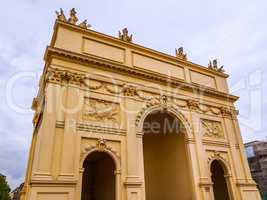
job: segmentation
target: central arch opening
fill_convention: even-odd
[[[83,166],[84,170],[82,184],[82,192],[81,199],[84,200],[115,200],[115,165],[114,161],[110,155],[104,152],[92,152],[85,160]]]
[[[185,141],[185,128],[179,119],[175,116],[166,111],[159,111],[150,114],[145,118],[143,128],[144,135],[143,138],[144,166],[145,184],[146,200],[161,200],[165,199],[170,200],[176,200],[178,199],[183,200],[192,199],[191,180]]]

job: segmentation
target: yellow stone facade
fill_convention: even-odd
[[[257,200],[261,199],[256,186],[251,176],[245,154],[235,110],[234,103],[238,98],[229,93],[226,80],[228,76],[215,62],[205,67],[190,62],[182,48],[176,49],[176,56],[171,56],[133,43],[133,36],[129,34],[127,29],[123,29],[118,38],[113,37],[91,30],[86,21],[77,24],[78,19],[73,8],[68,20],[61,9],[55,24],[52,40],[45,53],[45,65],[40,82],[38,95],[33,102],[33,108],[36,112],[34,118],[34,132],[30,151],[25,184],[21,196],[21,200],[94,200],[210,200],[217,199],[246,200]],[[176,134],[164,136],[160,133],[156,138],[153,134],[145,134],[144,125],[158,122],[163,125],[165,118],[182,126]],[[222,198],[222,191],[226,196]]]

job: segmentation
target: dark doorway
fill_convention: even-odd
[[[216,160],[212,162],[211,167],[212,178],[213,186],[214,196],[215,200],[230,200],[229,195],[227,187],[227,183],[226,183],[224,170],[222,166],[219,161]]]
[[[107,153],[103,152],[95,152],[91,154],[85,159],[85,160],[83,165],[84,169],[82,185],[82,192],[81,199],[84,200],[115,200],[115,176],[114,172],[115,170],[115,165],[113,160]]]

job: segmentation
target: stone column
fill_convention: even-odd
[[[188,161],[190,169],[190,173],[191,177],[190,177],[192,181],[192,198],[194,199],[198,199],[202,196],[201,195],[199,191],[199,177],[200,177],[199,173],[198,160],[197,155],[196,144],[195,139],[191,138],[187,138],[186,140],[186,144],[188,156]]]
[[[53,164],[53,155],[54,139],[56,123],[57,100],[57,94],[60,88],[60,86],[56,84],[51,83],[47,83],[45,90],[45,100],[44,110],[42,116],[42,122],[39,128],[38,133],[36,137],[36,148],[34,154],[33,163],[33,169],[32,173],[33,177],[32,179],[41,180],[52,180],[53,178],[52,168]]]
[[[138,173],[140,176],[140,180],[142,184],[141,187],[142,187],[141,190],[141,194],[142,198],[140,199],[145,199],[145,176],[144,165],[144,161],[143,144],[143,134],[144,136],[143,132],[137,132],[137,157],[138,169]]]
[[[126,91],[125,93],[124,104],[124,111],[127,125],[126,126],[127,133],[126,136],[126,148],[127,154],[126,152],[127,162],[127,174],[126,179],[124,183],[125,187],[126,187],[127,197],[128,200],[138,200],[142,199],[141,194],[142,181],[139,173],[138,166],[139,162],[137,153],[139,150],[136,128],[135,124],[135,120],[137,109],[137,103],[134,98],[134,97],[131,96],[131,93]]]
[[[82,190],[82,186],[83,178],[84,168],[81,167],[79,171],[79,181],[77,183],[76,190],[76,194],[77,200],[80,200],[81,198]]]
[[[121,186],[121,170],[117,170],[114,172],[115,176],[115,180],[116,184],[115,188],[116,186],[115,191],[116,189],[115,194],[116,200],[121,200],[121,191],[122,193]]]
[[[236,147],[237,147],[241,158],[242,164],[244,168],[244,173],[247,180],[253,181],[252,178],[250,170],[246,156],[242,138],[241,139],[241,134],[237,118],[235,117],[232,121],[234,127],[234,131],[236,136],[237,143]]]
[[[198,184],[199,185],[195,186],[198,192],[199,191],[201,191],[202,195],[201,195],[197,192],[196,191],[196,195],[201,196],[202,196],[202,199],[209,200],[210,196],[210,186],[211,184],[209,167],[207,162],[207,158],[206,154],[205,149],[202,143],[202,139],[200,125],[201,124],[200,119],[196,111],[198,104],[199,103],[194,101],[190,101],[189,100],[188,105],[191,111],[190,112],[191,123],[192,125],[194,134],[195,142],[194,147],[195,145],[196,160],[198,161],[194,164],[195,168],[197,165],[199,177]],[[200,190],[198,189],[197,188],[200,188]]]
[[[73,84],[68,84],[67,88],[66,89],[66,94],[65,105],[63,105],[62,109],[64,110],[65,118],[64,132],[62,149],[61,164],[61,168],[59,178],[61,180],[67,180],[74,181],[75,179],[75,172],[77,165],[76,161],[77,162],[75,158],[77,154],[76,153],[77,142],[76,138],[78,137],[76,128],[77,124],[77,121],[79,117],[79,114],[82,108],[83,102],[83,94],[80,90],[78,86]]]

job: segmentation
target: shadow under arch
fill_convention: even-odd
[[[228,165],[223,159],[219,158],[214,158],[210,160],[209,164],[210,174],[213,185],[213,190],[214,200],[228,200],[232,199],[231,185],[230,178],[231,177],[230,173],[230,169]]]
[[[215,156],[209,160],[209,169],[211,169],[211,166],[214,161],[217,161],[221,166],[223,170],[225,176],[230,177],[231,177],[230,168],[229,164],[223,159],[219,156]]]
[[[155,105],[143,108],[138,114],[137,117],[136,121],[137,129],[137,133],[143,133],[143,127],[145,120],[147,117],[149,115],[156,112],[165,112],[173,116],[179,120],[183,125],[185,129],[186,129],[185,134],[186,139],[193,139],[193,131],[191,126],[188,120],[185,115],[172,105],[167,105],[167,106],[158,104],[160,105]]]
[[[192,139],[192,132],[190,124],[186,117],[181,112],[171,105],[166,106],[162,105],[153,105],[142,110],[139,115],[139,118],[136,122],[138,132],[142,134],[143,148],[145,190],[146,198],[148,200],[156,200],[167,199],[171,200],[180,199],[194,199],[194,192],[193,173],[189,143],[190,139]],[[170,123],[177,122],[180,126],[176,129],[162,129],[165,125],[165,120],[170,121]],[[152,127],[154,123],[160,125],[159,130],[155,132],[151,129],[146,130],[144,127]]]
[[[93,147],[93,148],[85,152],[80,161],[80,165],[82,169],[83,167],[84,162],[88,156],[89,156],[93,153],[98,152],[102,152],[107,154],[113,159],[117,173],[119,173],[121,170],[121,166],[119,157],[113,152],[111,150],[104,148],[106,149],[100,149],[96,147]]]
[[[100,148],[97,146],[95,146],[86,151],[82,157],[80,163],[81,168],[80,173],[81,173],[80,177],[81,193],[81,200],[93,199],[108,200],[121,200],[120,193],[120,180],[121,168],[120,159],[118,155],[109,148],[105,147],[106,148]]]

